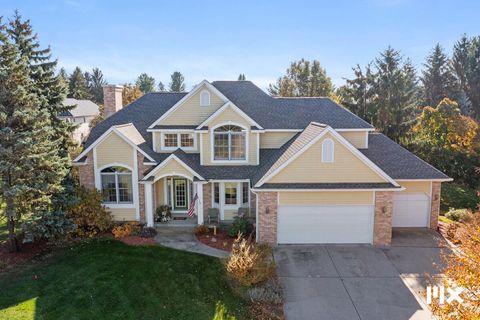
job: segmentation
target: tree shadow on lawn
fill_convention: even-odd
[[[225,276],[224,269],[219,259],[157,246],[132,247],[115,240],[95,240],[66,249],[42,262],[0,275],[0,318],[17,319],[33,318],[40,319],[213,319],[217,303],[222,304],[229,314],[234,315],[239,319],[246,318],[248,303],[233,292]]]

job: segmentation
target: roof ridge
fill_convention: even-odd
[[[274,96],[271,98],[280,99],[330,99],[329,97],[325,96],[320,96],[304,97],[286,97],[278,96]]]

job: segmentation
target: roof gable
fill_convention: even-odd
[[[172,175],[179,175],[191,179],[195,177],[201,180],[204,180],[202,176],[201,176],[184,162],[178,157],[174,154],[172,154],[156,167],[151,170],[143,179],[144,181],[151,179],[152,177],[157,180],[165,176]]]
[[[389,182],[396,186],[399,185],[378,167],[362,154],[344,138],[334,130],[326,126],[316,123],[312,123],[297,137],[263,176],[255,185],[257,188],[267,182],[271,183],[294,182],[304,183],[325,182]],[[334,141],[334,162],[330,163],[323,163],[321,160],[321,142],[328,137]]]
[[[228,122],[239,123],[250,126],[255,126],[261,128],[258,123],[251,118],[240,109],[230,102],[227,102],[209,117],[205,121],[198,125],[197,129],[199,130],[205,126],[214,125],[220,123],[224,123]]]

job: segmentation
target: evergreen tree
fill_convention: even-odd
[[[16,235],[16,230],[18,222],[48,209],[51,203],[51,195],[61,190],[61,181],[66,172],[63,160],[59,155],[57,142],[52,139],[51,118],[46,106],[47,100],[44,94],[44,83],[35,78],[41,74],[42,67],[34,68],[28,64],[36,53],[29,48],[25,47],[29,42],[22,42],[20,37],[16,39],[18,46],[11,42],[3,24],[0,33],[0,174],[0,190],[6,206],[3,212],[7,218],[8,224],[10,251],[19,251],[19,245]]]
[[[442,48],[438,43],[432,53],[428,56],[424,65],[425,69],[422,73],[421,81],[423,86],[422,89],[424,104],[430,106],[435,106],[446,97],[452,99],[458,96],[458,92],[456,80],[449,60]]]
[[[275,84],[270,84],[268,91],[272,96],[301,97],[330,96],[333,92],[333,86],[331,80],[327,75],[325,69],[321,68],[320,62],[317,60],[310,61],[303,59],[298,61],[292,62],[285,75],[279,78]]]
[[[420,110],[418,106],[419,102],[417,79],[415,70],[409,60],[404,62],[399,52],[389,47],[375,61],[376,74],[374,87],[376,99],[373,120],[375,127],[397,142],[408,131]]]
[[[353,79],[347,79],[346,84],[338,89],[337,93],[340,97],[340,103],[349,109],[350,111],[369,122],[371,122],[374,114],[374,105],[375,101],[374,86],[375,77],[371,70],[371,66],[370,64],[366,66],[365,71],[358,65],[352,69],[355,76]]]
[[[468,99],[468,105],[469,113],[478,121],[480,121],[480,36],[469,38],[465,36],[455,44],[452,61],[456,77],[458,78],[461,88]]]
[[[165,92],[166,90],[164,84],[160,81],[159,80],[158,87],[159,92]]]
[[[171,81],[169,85],[169,91],[172,92],[184,92],[185,90],[184,76],[180,73],[180,72],[176,71],[171,75]]]
[[[88,75],[87,80],[89,92],[92,97],[93,101],[98,104],[103,104],[103,86],[107,85],[107,81],[105,81],[103,75],[102,71],[98,68],[93,68],[92,72],[91,73],[87,73]]]
[[[67,92],[68,90],[68,83],[69,85],[68,75],[65,69],[63,67],[59,69],[58,76],[59,77],[62,83],[62,84],[66,89]]]
[[[143,73],[138,76],[138,77],[135,84],[143,93],[147,93],[155,91],[155,79],[147,74]]]
[[[91,98],[88,88],[87,80],[85,77],[85,75],[79,67],[77,66],[69,77],[69,84],[68,97],[77,99],[82,100],[86,99],[87,100]]]
[[[246,79],[245,74],[239,74],[238,79],[240,81],[245,81]]]

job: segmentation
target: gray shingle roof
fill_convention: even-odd
[[[397,187],[390,183],[266,183],[261,186],[257,189],[399,189],[402,187]]]
[[[250,81],[215,81],[211,83],[231,101],[265,129],[303,129],[311,122],[319,122],[330,126],[335,129],[342,128],[373,128],[370,124],[337,104],[330,99],[325,97],[315,98],[273,98],[267,94]]]
[[[59,114],[59,116],[72,117],[91,116],[95,116],[99,114],[99,106],[93,102],[89,100],[79,100],[72,98],[66,98],[63,102],[63,106],[75,106],[74,108],[68,111],[65,111]]]
[[[384,135],[379,133],[369,133],[368,149],[358,149],[393,179],[448,179],[449,177],[440,171],[388,138]]]

